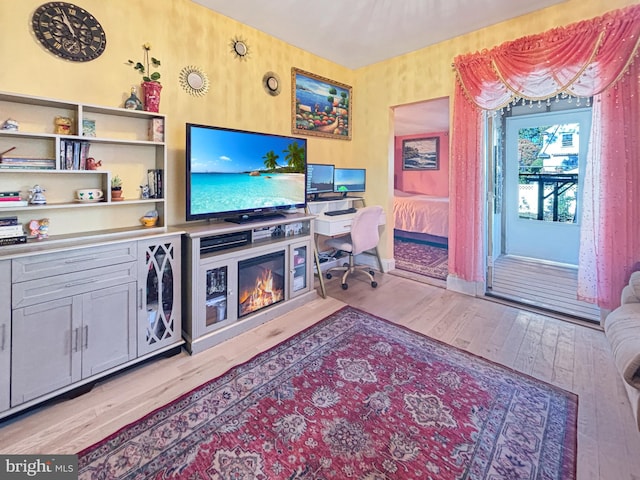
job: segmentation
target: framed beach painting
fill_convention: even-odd
[[[301,70],[294,67],[292,71],[292,134],[312,135],[347,140],[351,140],[352,127],[351,122],[352,87]]]
[[[439,137],[426,137],[420,138],[403,140],[402,147],[402,166],[403,170],[439,170]]]

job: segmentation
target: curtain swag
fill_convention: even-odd
[[[617,82],[625,72],[638,53],[640,42],[640,5],[633,5],[598,17],[505,43],[489,50],[461,55],[455,58],[453,64],[458,82],[466,97],[481,110],[496,110],[521,100],[538,101],[561,95],[588,97],[599,94]]]

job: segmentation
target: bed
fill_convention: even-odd
[[[421,233],[441,237],[448,238],[449,201],[449,197],[439,197],[420,194],[416,194],[395,190],[394,193],[394,209],[395,229],[410,232]]]

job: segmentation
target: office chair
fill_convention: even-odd
[[[343,271],[341,285],[344,290],[348,289],[347,279],[348,275],[355,272],[361,272],[367,275],[371,282],[371,287],[376,288],[378,284],[374,279],[374,271],[368,266],[355,264],[355,256],[361,253],[372,249],[376,249],[379,241],[379,235],[378,226],[380,217],[383,213],[382,207],[378,206],[371,206],[358,209],[353,218],[350,233],[345,235],[328,239],[325,243],[329,246],[338,250],[349,252],[349,264],[345,263],[343,267],[333,267],[328,269],[325,274],[327,279],[332,279],[331,271]]]

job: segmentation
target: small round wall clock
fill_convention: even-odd
[[[37,8],[32,17],[32,27],[35,35],[42,45],[55,55],[68,60],[79,62],[84,62],[92,60],[98,57],[104,52],[106,45],[106,35],[102,27],[95,17],[84,9],[73,4],[65,2],[47,2]]]

